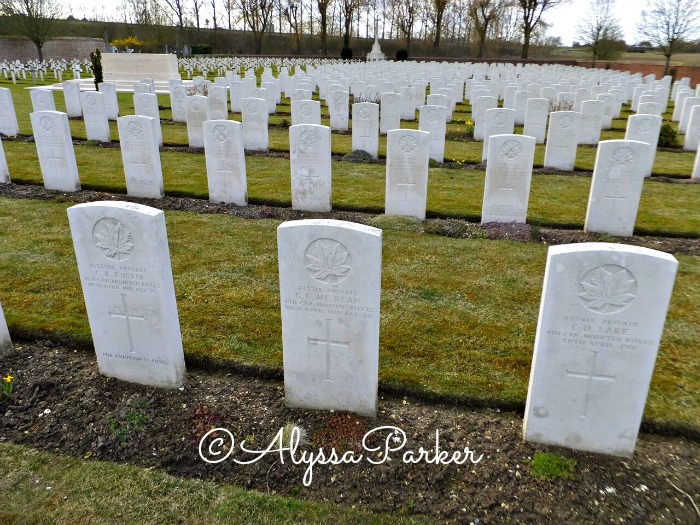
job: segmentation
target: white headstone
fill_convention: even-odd
[[[81,104],[87,140],[94,140],[102,142],[110,142],[110,128],[104,104],[104,95],[100,92],[92,91],[80,92]]]
[[[187,123],[187,121],[185,104],[187,96],[187,87],[181,84],[170,87],[170,95],[172,119],[175,122]]]
[[[247,194],[247,181],[244,151],[243,130],[243,125],[238,122],[227,120],[210,120],[204,122],[203,127],[209,198],[211,202],[233,203],[238,206],[244,206],[248,205]]]
[[[204,148],[203,127],[203,123],[208,117],[208,98],[202,95],[193,95],[185,98],[185,108],[187,124],[188,142],[190,148]]]
[[[7,184],[11,182],[9,170],[5,155],[4,150],[2,143],[2,139],[0,137],[0,184]]]
[[[226,87],[218,86],[213,86],[209,88],[207,99],[208,105],[208,116],[207,120],[228,120],[228,92]]]
[[[580,112],[568,111],[559,111],[550,113],[550,120],[544,159],[544,167],[557,169],[565,171],[573,171],[575,162],[579,137],[581,116]]]
[[[278,251],[282,321],[285,401],[288,406],[315,409],[348,411],[371,417],[376,416],[377,404],[382,235],[381,230],[363,225],[326,219],[284,222],[278,229]]]
[[[384,134],[393,129],[400,129],[401,103],[401,94],[392,92],[390,93],[381,93],[380,112],[380,132]]]
[[[8,356],[14,353],[14,350],[6,321],[2,307],[0,303],[0,358]]]
[[[8,136],[15,136],[19,135],[19,127],[13,103],[11,91],[9,88],[0,88],[0,134]]]
[[[159,148],[157,140],[155,118],[139,115],[131,115],[118,118],[117,122],[120,140],[120,146],[128,195],[147,198],[162,198],[164,194],[164,189]]]
[[[412,216],[424,220],[426,213],[430,133],[424,131],[403,129],[401,130],[390,130],[387,135],[386,185],[385,196],[385,215],[391,215]]]
[[[370,154],[374,159],[378,159],[379,135],[379,105],[374,103],[365,102],[352,104],[352,151],[362,150]]]
[[[579,144],[595,145],[599,143],[605,102],[589,100],[586,100],[581,103],[581,120],[579,138]]]
[[[683,149],[687,151],[696,151],[699,149],[700,141],[700,105],[692,107],[690,114],[684,142]]]
[[[692,173],[691,174],[691,178],[694,179],[700,179],[700,148],[698,148],[698,151],[695,157],[695,160]]]
[[[268,120],[267,103],[265,99],[253,98],[246,98],[242,100],[242,119],[244,135],[244,149],[250,151],[267,151],[269,147]]]
[[[631,115],[628,119],[625,140],[633,140],[650,144],[649,156],[644,169],[644,176],[647,177],[651,176],[652,168],[654,163],[656,151],[662,123],[662,116],[646,114]]]
[[[107,376],[150,386],[173,388],[181,386],[185,379],[185,366],[164,215],[162,211],[138,204],[112,201],[80,204],[67,210],[90,325],[100,373]]]
[[[672,255],[645,248],[607,243],[584,243],[549,247],[524,422],[524,440],[593,452],[629,457],[633,455],[674,282],[678,263]]]
[[[292,205],[292,209],[307,211],[326,212],[331,210],[331,128],[326,126],[309,124],[293,125],[289,129]]]
[[[133,96],[134,102],[135,114],[146,116],[153,118],[155,122],[156,137],[159,147],[163,145],[162,131],[161,126],[157,95],[150,93],[135,93]]]
[[[31,89],[30,94],[33,111],[44,111],[48,110],[52,111],[56,111],[55,103],[52,90],[46,89]]]
[[[661,116],[663,111],[661,105],[655,102],[646,102],[644,103],[640,103],[638,106],[637,114],[648,114]]]
[[[690,113],[693,107],[700,104],[700,96],[696,97],[687,97],[683,102],[683,107],[681,111],[681,115],[679,120],[678,131],[681,134],[685,134],[686,132],[690,116]]]
[[[494,135],[513,134],[514,128],[515,110],[504,108],[493,108],[486,111],[486,122],[484,130],[484,140],[482,150],[482,162],[487,161],[489,141],[490,137]]]
[[[80,84],[74,80],[66,80],[62,84],[67,116],[73,118],[81,116],[80,91]]]
[[[616,236],[632,236],[644,179],[645,166],[648,162],[650,145],[642,142],[623,140],[610,140],[599,143],[592,180],[584,229],[587,232],[607,233]]]
[[[527,100],[523,135],[534,137],[537,144],[544,144],[547,128],[547,119],[549,111],[549,100],[544,98],[531,98]]]
[[[535,147],[535,139],[529,136],[509,134],[511,135],[495,135],[490,137],[481,221],[482,224],[491,222],[510,223],[526,223]]]
[[[106,113],[109,120],[116,120],[119,116],[119,107],[115,84],[111,82],[103,82],[98,84],[99,90],[103,95],[103,99]]]
[[[330,99],[328,105],[330,120],[330,126],[332,130],[341,131],[347,131],[349,128],[349,113],[348,109],[349,101],[349,93],[346,91],[335,91],[330,93]]]
[[[294,101],[291,102],[291,109],[292,125],[305,124],[312,124],[321,125],[321,106],[319,101],[309,100],[302,100]]]
[[[68,192],[80,191],[80,183],[67,114],[53,111],[43,111],[29,114],[31,121],[44,184],[46,189]]]
[[[446,126],[446,119],[445,115],[447,110],[443,106],[431,105],[428,105],[419,107],[419,130],[430,133],[429,146],[429,158],[439,163],[443,163],[444,157]]]

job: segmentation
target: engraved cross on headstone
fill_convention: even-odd
[[[590,351],[593,355],[590,372],[575,372],[567,369],[567,377],[579,378],[587,380],[586,395],[583,411],[580,417],[585,418],[589,417],[587,413],[589,405],[591,390],[594,381],[605,381],[615,383],[616,377],[615,375],[609,375],[595,374],[596,364],[599,352],[597,351]]]
[[[326,374],[325,381],[332,381],[330,374],[330,355],[331,347],[335,346],[343,348],[349,348],[349,341],[335,341],[331,339],[330,330],[330,325],[331,319],[325,319],[325,339],[307,337],[308,345],[314,344],[315,345],[321,345],[325,346],[326,356]]]
[[[404,182],[402,183],[397,183],[397,186],[402,187],[403,187],[403,199],[404,204],[408,204],[408,195],[416,185],[415,183]]]
[[[108,316],[112,317],[121,318],[126,320],[126,324],[130,351],[133,355],[136,353],[134,349],[130,322],[131,320],[144,321],[144,316],[136,316],[129,313],[128,307],[126,303],[126,294],[120,294],[122,299],[122,306],[123,312],[114,312],[110,311]]]
[[[59,178],[60,174],[60,165],[63,161],[63,159],[60,155],[56,154],[54,150],[52,149],[49,156],[46,157],[46,160],[49,161],[50,166],[54,168],[54,176]]]
[[[628,200],[626,196],[620,196],[620,184],[615,185],[614,195],[607,195],[603,198],[607,200],[612,200],[612,211],[614,214],[617,204],[618,199],[622,201]]]

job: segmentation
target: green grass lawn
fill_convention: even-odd
[[[457,239],[391,229],[379,217],[375,224],[384,227],[380,353],[380,383],[402,390],[424,394],[519,405],[525,401],[547,246],[480,239]],[[204,360],[222,365],[281,370],[282,359],[280,307],[276,254],[276,220],[246,220],[224,215],[204,215],[185,212],[165,212],[185,352],[192,361]],[[0,298],[12,333],[71,340],[88,347],[91,340],[67,219],[65,202],[0,200]],[[700,381],[700,361],[697,354],[700,336],[696,328],[700,294],[700,257],[679,256],[680,267],[646,412],[647,420],[700,427],[700,399],[691,393]]]
[[[135,523],[146,525],[184,524],[191,525],[208,525],[222,523],[229,525],[246,525],[325,524],[406,525],[428,523],[414,518],[376,514],[339,505],[326,504],[260,493],[226,484],[174,477],[159,471],[120,464],[96,461],[85,461],[0,442],[0,485],[2,489],[2,504],[0,508],[0,523],[7,525],[105,525]]]

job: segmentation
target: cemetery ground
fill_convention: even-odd
[[[470,117],[469,106],[460,106],[449,129],[445,165],[430,168],[427,222],[383,216],[384,163],[360,164],[340,161],[350,150],[350,136],[333,133],[333,212],[324,216],[369,224],[384,229],[380,358],[380,402],[377,420],[285,408],[281,380],[281,345],[275,231],[282,220],[319,215],[291,211],[285,104],[271,121],[271,154],[246,155],[250,208],[208,203],[203,152],[187,148],[185,125],[170,124],[167,97],[159,96],[165,146],[161,152],[167,198],[160,200],[127,198],[118,147],[86,143],[82,120],[70,122],[84,192],[72,194],[44,191],[30,134],[28,93],[5,83],[12,89],[22,136],[3,141],[14,184],[2,188],[2,302],[19,354],[0,363],[19,379],[9,415],[3,418],[2,437],[13,444],[0,447],[9,483],[5,520],[38,524],[49,511],[65,522],[108,522],[148,511],[149,523],[232,521],[249,522],[241,507],[262,513],[256,522],[373,522],[422,520],[444,522],[515,523],[692,522],[698,516],[686,493],[698,495],[700,415],[697,313],[700,302],[700,218],[697,213],[700,185],[689,180],[694,154],[669,150],[658,152],[652,179],[645,182],[634,238],[622,239],[581,233],[595,149],[580,147],[573,175],[541,169],[543,150],[538,145],[527,226],[478,227],[484,180],[480,143],[464,140],[464,121]],[[527,387],[547,245],[584,240],[621,241],[667,251],[679,259],[679,270],[649,396],[642,435],[633,460],[623,460],[528,444],[521,439],[522,411]],[[188,363],[188,380],[183,391],[160,391],[112,381],[97,374],[65,210],[77,201],[130,200],[165,209],[182,332]],[[468,446],[484,458],[478,464],[461,466],[407,465],[397,459],[378,466],[316,466],[311,487],[302,486],[305,466],[281,465],[272,457],[245,468],[228,463],[207,466],[196,454],[197,439],[213,424],[231,429],[236,438],[264,448],[287,421],[305,428],[312,446],[356,446],[364,431],[382,425],[399,425],[409,436],[407,448],[432,447],[439,428],[441,448],[452,450]],[[530,476],[531,463],[540,449],[576,460],[572,479],[539,480]],[[91,496],[104,489],[104,479],[115,480],[109,500],[90,511]],[[221,482],[295,498],[275,499],[208,482]],[[623,118],[601,138],[623,138]],[[122,114],[134,113],[130,95],[119,95]],[[367,510],[402,515],[396,518],[365,514]],[[137,470],[116,463],[127,463],[156,470]],[[308,499],[342,506],[311,505]]]

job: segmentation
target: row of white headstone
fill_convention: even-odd
[[[620,236],[632,236],[651,148],[649,144],[632,140],[602,141],[596,159],[584,230]],[[525,135],[504,134],[490,136],[481,222],[526,223],[536,139]],[[398,129],[388,131],[387,148],[385,214],[426,218],[430,132]],[[289,127],[292,208],[303,211],[326,212],[331,210],[331,131],[329,127],[315,124],[300,124]],[[210,120],[202,123],[210,200],[227,203],[247,205],[247,186],[242,123],[226,120]],[[158,143],[157,122],[153,117],[135,115],[117,118],[128,195],[158,199],[165,195]],[[80,183],[67,116],[57,111],[41,111],[30,114],[44,183],[47,189],[70,192],[80,190]]]
[[[548,252],[523,428],[525,440],[627,457],[633,454],[675,279],[678,262],[673,256],[653,250],[619,244],[586,243],[551,247]],[[382,231],[372,227],[335,220],[320,219],[285,222],[277,229],[285,398],[288,406],[324,410],[342,410],[375,417],[378,403],[379,341],[382,253]],[[68,216],[99,369],[106,376],[150,386],[174,388],[183,385],[187,377],[163,211],[141,205],[121,202],[97,202],[69,207]],[[13,352],[5,321],[0,307],[0,356]]]

